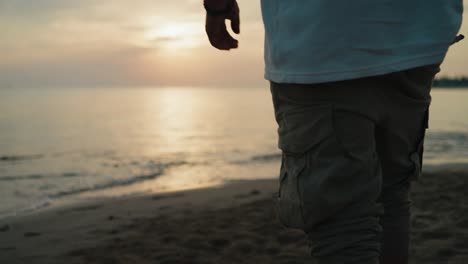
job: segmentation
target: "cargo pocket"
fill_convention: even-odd
[[[282,224],[288,227],[295,228],[303,228],[305,224],[302,212],[302,202],[299,196],[298,183],[298,177],[305,167],[305,157],[286,157],[283,153],[283,159],[280,174],[280,187],[278,193],[277,203],[276,205],[279,218]]]
[[[429,109],[427,109],[425,113],[422,130],[416,151],[411,154],[410,157],[411,162],[412,160],[413,166],[413,172],[411,180],[415,181],[419,179],[421,177],[422,173],[423,162],[424,142],[426,131],[429,127]]]
[[[324,142],[334,137],[333,130],[333,122],[332,117],[333,109],[331,105],[312,105],[314,106],[303,107],[283,113],[282,117],[278,120],[279,126],[278,132],[279,136],[278,146],[283,151],[282,162],[280,173],[280,184],[276,204],[279,218],[283,225],[293,228],[305,229],[306,221],[303,215],[311,213],[312,208],[305,208],[303,199],[304,191],[303,181],[300,177],[314,177],[309,173],[305,173],[308,166],[313,166],[315,151]]]

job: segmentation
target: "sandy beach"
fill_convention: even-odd
[[[120,198],[95,200],[79,204],[53,207],[28,215],[0,220],[0,263],[10,264],[21,263],[41,264],[66,263],[264,263],[312,263],[308,255],[308,242],[300,231],[285,229],[278,222],[272,201],[277,185],[276,180],[234,181],[221,187],[153,195],[129,196]],[[412,264],[443,263],[457,264],[468,263],[468,173],[448,171],[433,173],[426,173],[422,179],[414,185],[412,196],[413,201],[412,234]]]

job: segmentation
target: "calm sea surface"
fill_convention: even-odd
[[[65,200],[90,199],[97,196],[116,196],[146,192],[157,192],[202,187],[237,179],[270,178],[276,177],[279,168],[280,154],[276,147],[276,128],[269,90],[266,84],[264,88],[240,89],[189,88],[65,89],[34,89],[0,90],[0,217],[35,209]],[[432,92],[431,125],[426,142],[425,163],[436,166],[457,163],[468,164],[468,89],[437,89]]]

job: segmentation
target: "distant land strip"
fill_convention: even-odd
[[[445,78],[436,78],[433,82],[433,87],[437,87],[439,88],[443,87],[444,88],[467,88],[468,90],[468,77],[452,78],[447,78],[443,77]]]

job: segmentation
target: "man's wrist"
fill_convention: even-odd
[[[232,11],[233,5],[234,0],[204,0],[204,5],[205,9],[209,15],[215,15],[213,16],[220,15],[226,15],[228,14]]]
[[[229,0],[204,0],[204,5],[205,5],[212,9],[217,10],[221,10],[225,8],[228,4],[231,1]]]

